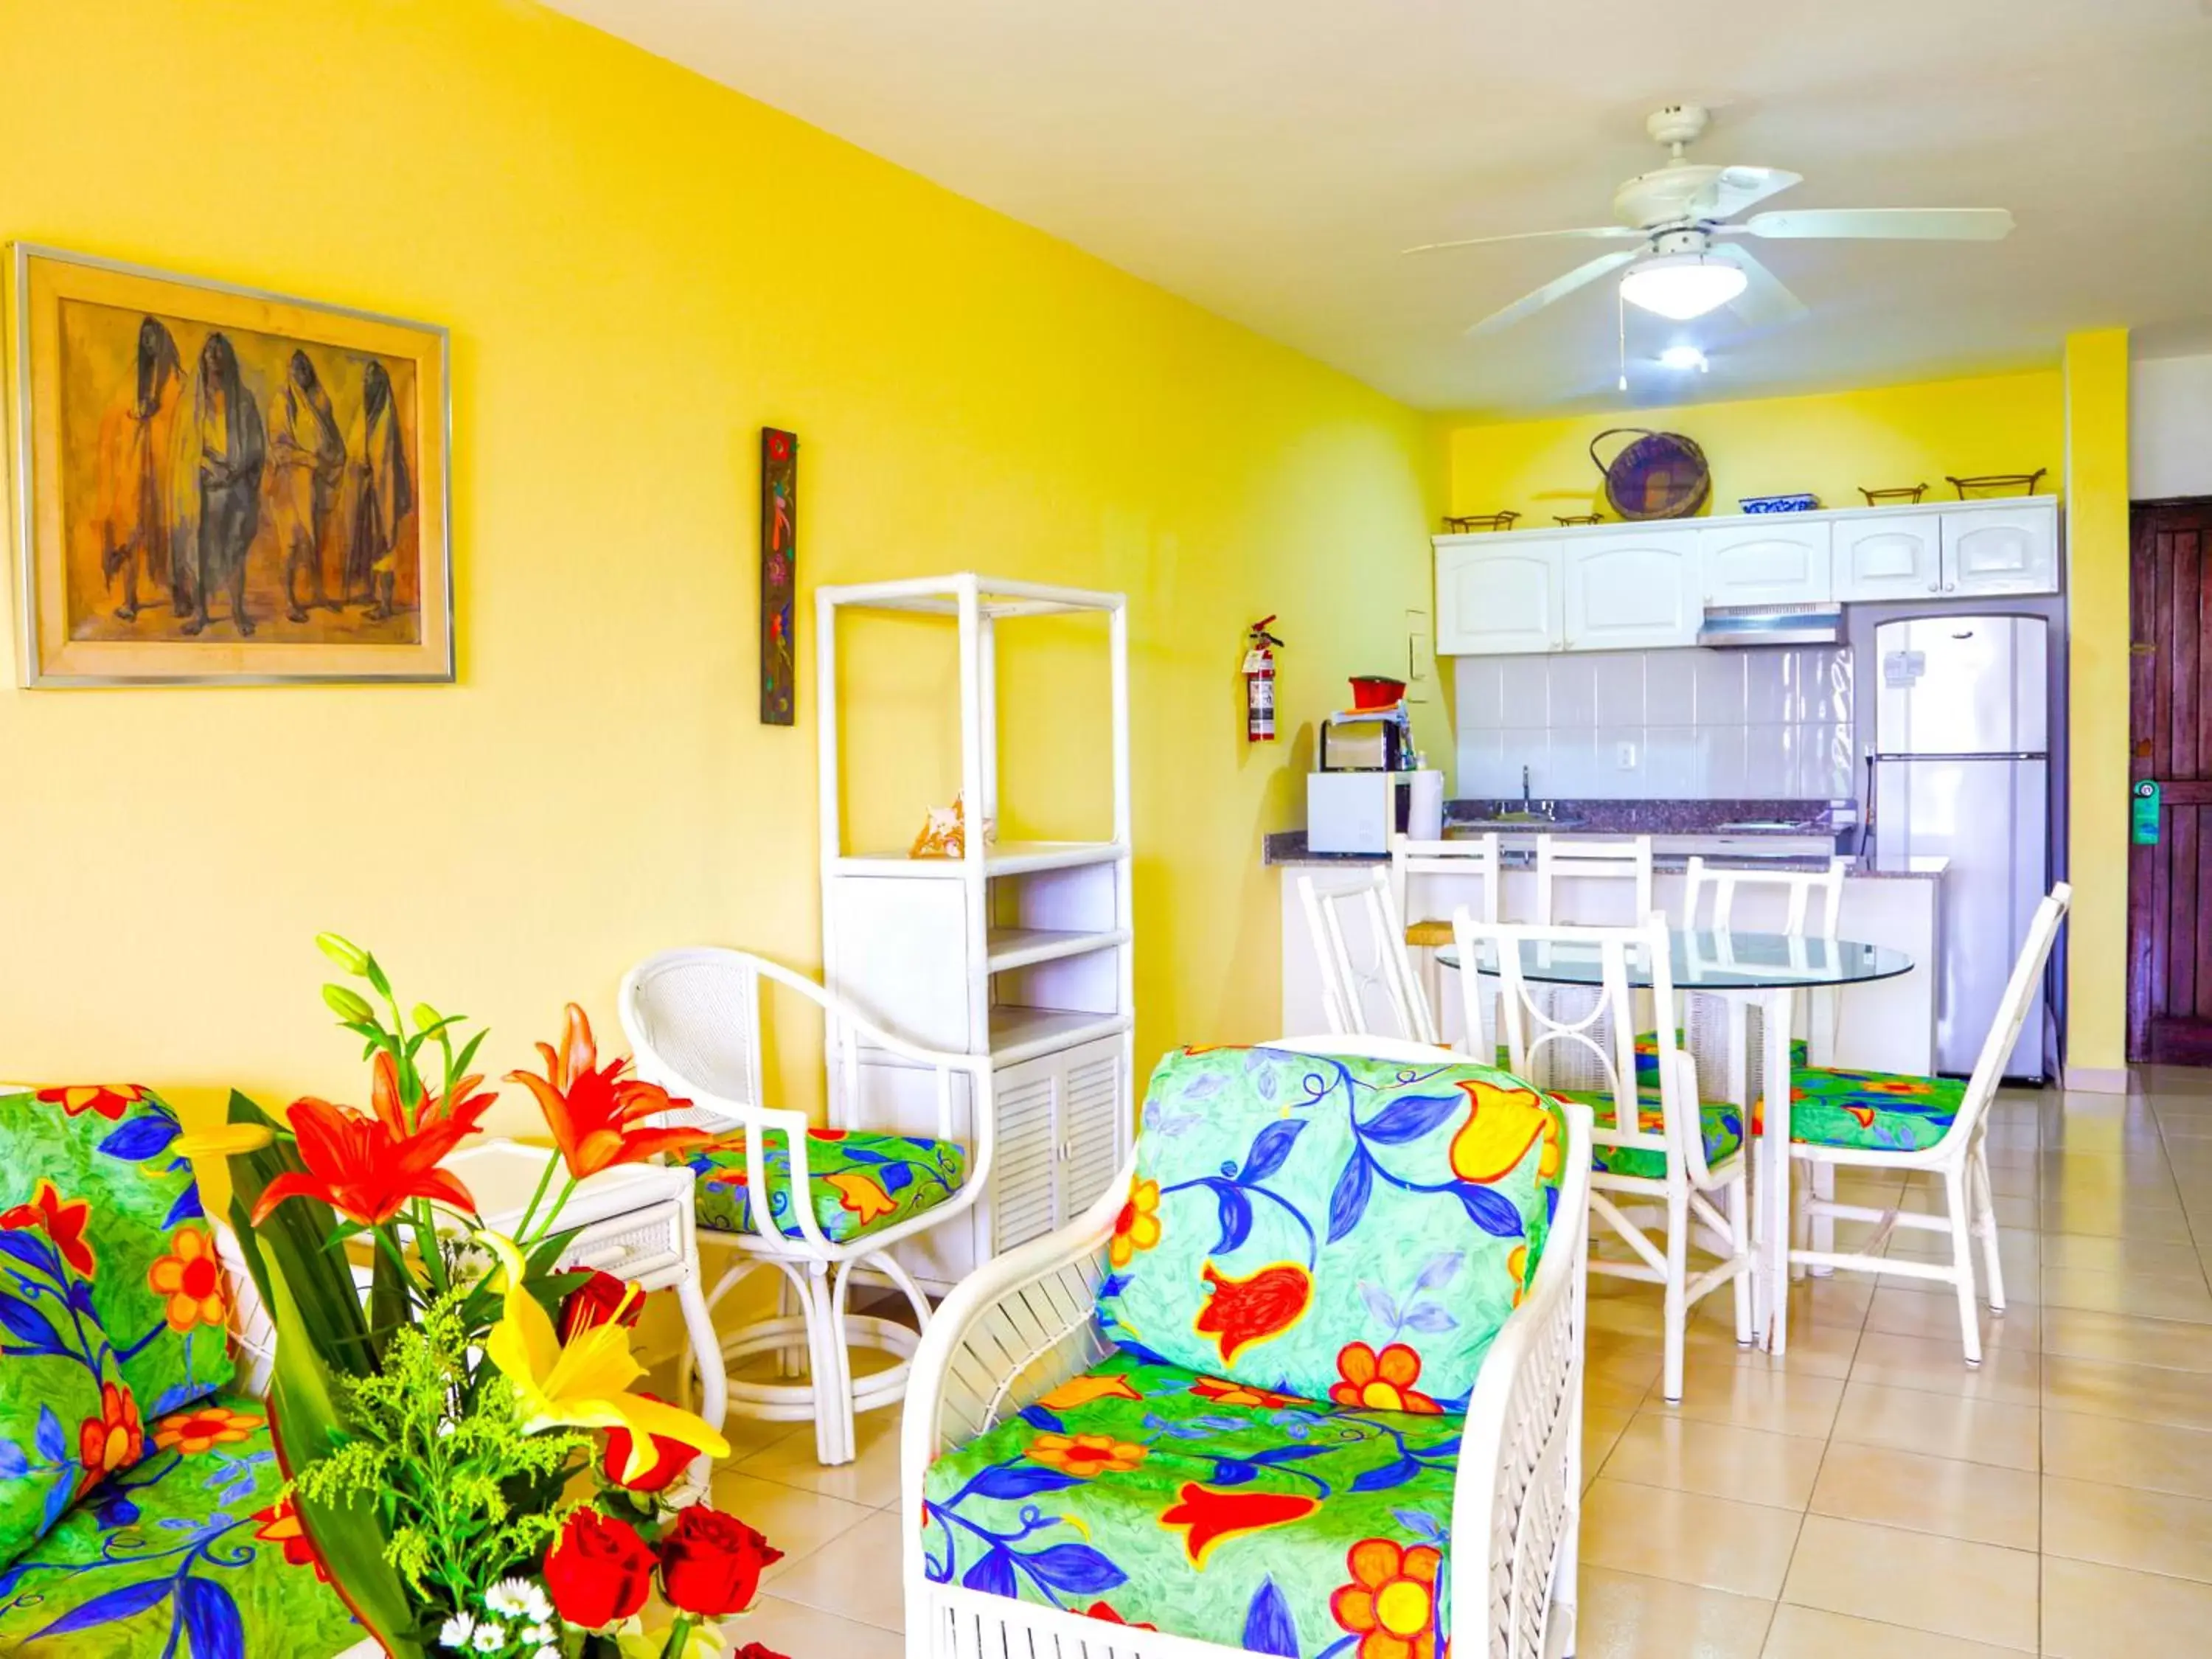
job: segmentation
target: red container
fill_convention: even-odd
[[[1387,708],[1400,702],[1406,689],[1406,682],[1396,678],[1382,676],[1357,676],[1351,678],[1354,708],[1362,710]]]

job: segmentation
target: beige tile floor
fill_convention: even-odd
[[[1954,1302],[1942,1290],[1844,1275],[1795,1288],[1791,1352],[1782,1362],[1735,1348],[1723,1296],[1695,1321],[1682,1407],[1659,1399],[1656,1294],[1639,1286],[1595,1280],[1587,1395],[1580,1654],[1589,1659],[1980,1659],[2212,1654],[2212,1071],[2150,1069],[2127,1098],[2047,1091],[2004,1097],[1990,1133],[2010,1310],[1984,1323],[1987,1358],[1972,1372],[1961,1364]],[[733,1425],[738,1454],[717,1479],[717,1500],[762,1527],[787,1554],[769,1573],[760,1608],[738,1632],[799,1659],[891,1659],[902,1653],[895,1415],[862,1419],[862,1456],[847,1470],[817,1469],[809,1429]],[[1895,1202],[1902,1182],[1845,1177],[1855,1195]]]

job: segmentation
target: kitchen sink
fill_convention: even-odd
[[[1479,820],[1458,820],[1447,830],[1455,829],[1479,833],[1492,830],[1510,828],[1567,829],[1579,827],[1586,821],[1581,817],[1557,817],[1533,812],[1515,812],[1496,813]]]

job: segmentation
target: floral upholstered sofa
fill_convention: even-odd
[[[322,1573],[287,1503],[264,1407],[237,1371],[232,1281],[188,1162],[175,1152],[179,1125],[166,1103],[136,1085],[0,1092],[0,1654],[70,1656],[71,1659],[329,1659],[362,1634]]]
[[[1420,1047],[1341,1036],[1266,1047],[1172,1052],[1152,1074],[1134,1156],[1121,1183],[1078,1223],[990,1262],[947,1297],[915,1359],[902,1449],[908,1514],[907,1623],[912,1656],[1110,1652],[1119,1659],[1210,1659],[1253,1652],[1299,1659],[1529,1659],[1571,1644],[1589,1132],[1587,1108],[1551,1101],[1509,1075]]]

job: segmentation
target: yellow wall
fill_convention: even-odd
[[[1928,483],[1930,499],[1953,494],[1943,477],[2050,469],[2041,489],[2058,489],[2063,438],[2060,374],[2051,371],[1878,387],[1820,395],[1742,400],[1504,423],[1449,422],[1451,511],[1465,514],[1514,509],[1524,515],[1520,528],[1550,527],[1553,516],[1611,510],[1603,504],[1601,475],[1589,457],[1591,439],[1611,427],[1640,428],[1684,433],[1704,449],[1713,474],[1711,512],[1731,513],[1739,496],[1811,490],[1829,507],[1863,505],[1859,489]],[[1609,459],[1628,440],[1616,438],[1600,451]]]
[[[2069,937],[2069,1082],[2124,1092],[2124,1070],[2130,738],[2130,501],[2128,471],[2128,338],[2124,328],[2075,334],[2067,340],[2064,372],[2069,464],[2066,481],[2069,611],[2069,869],[2075,893]]]
[[[1427,535],[1441,493],[1441,452],[1430,423],[1351,380],[793,120],[573,22],[514,0],[0,0],[0,228],[11,236],[447,324],[453,329],[459,685],[447,688],[0,691],[0,1077],[128,1076],[182,1089],[195,1112],[232,1082],[276,1101],[306,1088],[360,1099],[358,1066],[319,1006],[313,932],[334,927],[377,946],[413,993],[491,1021],[494,1070],[520,1063],[574,996],[612,1033],[615,982],[641,953],[681,941],[741,942],[800,964],[818,960],[811,616],[803,606],[801,726],[756,724],[756,429],[784,423],[800,433],[800,561],[807,585],[962,568],[1127,590],[1133,599],[1139,1045],[1267,1036],[1278,1005],[1274,884],[1257,866],[1260,831],[1299,821],[1288,743],[1247,753],[1236,672],[1245,622],[1280,612],[1286,730],[1341,699],[1343,674],[1403,659],[1403,608],[1427,604]],[[1015,827],[1096,799],[1097,752],[1062,753],[1050,648],[1012,667],[1011,743],[1034,790]],[[899,747],[877,779],[901,837],[957,776],[953,751],[935,740]],[[942,670],[901,640],[872,656],[856,690],[911,703],[907,728],[932,730]]]

